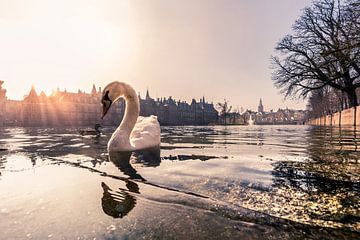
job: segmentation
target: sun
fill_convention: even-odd
[[[116,24],[102,16],[97,8],[86,5],[80,6],[74,10],[59,6],[45,5],[44,9],[40,9],[23,18],[15,19],[5,19],[0,22],[0,66],[0,79],[5,81],[5,86],[8,90],[8,96],[18,99],[22,99],[23,95],[29,92],[31,85],[35,85],[37,92],[43,91],[49,95],[55,88],[65,89],[73,91],[90,88],[93,82],[105,77],[109,74],[113,74],[115,66],[122,66],[130,56],[134,46],[132,39],[131,27],[125,23],[121,24]],[[53,14],[49,14],[49,10],[54,10]],[[52,9],[59,7],[58,11]],[[87,7],[87,12],[82,10]]]

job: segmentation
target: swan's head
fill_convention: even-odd
[[[124,95],[125,89],[125,85],[124,83],[115,81],[116,82],[112,82],[105,87],[103,91],[102,96],[101,102],[103,107],[103,113],[102,118],[104,117],[110,108],[112,104],[113,103],[119,99],[120,97]]]
[[[104,91],[101,102],[103,107],[103,114],[101,118],[103,119],[106,114],[110,108],[111,104],[112,106],[113,101],[110,97],[110,95],[109,97],[110,91],[108,90],[106,91]]]
[[[102,118],[105,116],[112,104],[116,101],[121,97],[123,97],[127,100],[138,100],[136,93],[132,87],[126,83],[120,82],[115,81],[107,85],[103,90],[101,102],[103,106],[103,114]]]

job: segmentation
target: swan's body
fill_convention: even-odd
[[[103,92],[102,102],[104,109],[103,116],[106,114],[112,103],[123,97],[126,103],[125,113],[122,121],[119,126],[112,135],[108,143],[108,151],[131,151],[148,148],[160,145],[160,125],[156,116],[144,117],[139,117],[139,113],[140,109],[139,100],[134,89],[128,84],[120,82],[113,82],[106,86]]]

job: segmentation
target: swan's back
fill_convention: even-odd
[[[136,149],[141,149],[148,148],[160,145],[160,126],[156,116],[151,115],[153,116],[147,117],[145,117],[139,116],[130,136],[130,142],[132,146]]]

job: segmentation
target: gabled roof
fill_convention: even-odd
[[[29,93],[24,99],[25,102],[35,102],[39,101],[39,99],[34,86],[33,85]]]

